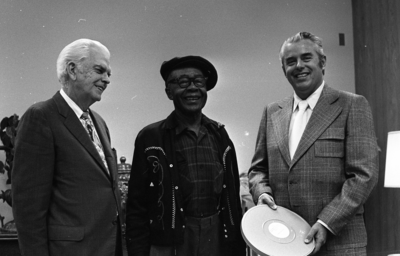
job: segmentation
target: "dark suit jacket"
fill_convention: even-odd
[[[326,245],[322,250],[338,250],[348,248],[366,247],[367,239],[363,216],[363,205],[376,184],[378,176],[378,148],[374,130],[372,114],[367,100],[361,96],[333,89],[325,85],[320,98],[310,118],[293,159],[290,159],[288,134],[293,105],[293,96],[267,106],[264,111],[259,130],[255,153],[249,173],[249,181],[253,198],[256,202],[260,194],[266,192],[272,193],[277,204],[296,212],[312,225],[319,219],[328,225],[336,235],[329,235]]]
[[[108,129],[103,119],[95,112],[91,111],[93,121],[104,149],[105,154],[111,177],[106,172],[106,168],[92,142],[77,116],[58,92],[51,99],[35,104],[29,108],[23,116],[18,126],[15,149],[14,166],[12,172],[12,184],[13,212],[17,228],[20,248],[23,255],[47,256],[78,255],[114,256],[117,246],[117,237],[119,233],[118,213],[120,212],[120,198],[117,183],[117,169],[116,154],[110,145],[110,138]]]

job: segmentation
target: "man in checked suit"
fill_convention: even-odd
[[[115,150],[111,148],[109,131],[104,120],[95,112],[89,108],[95,101],[100,101],[103,93],[110,82],[110,53],[106,47],[99,42],[87,39],[80,39],[66,46],[61,52],[57,61],[57,74],[62,88],[49,100],[37,103],[30,107],[22,117],[17,130],[14,165],[12,176],[13,210],[18,233],[20,250],[23,256],[61,256],[65,255],[100,256],[122,255],[122,248],[119,217],[120,209],[120,197],[117,182],[117,166]]]
[[[367,236],[363,218],[364,204],[377,182],[378,174],[378,148],[374,131],[372,114],[368,102],[364,97],[350,93],[336,90],[328,86],[323,79],[326,61],[320,38],[308,32],[301,32],[286,40],[281,47],[280,56],[284,73],[294,90],[294,95],[269,105],[265,108],[259,129],[255,152],[249,172],[250,189],[255,202],[259,204],[267,204],[274,210],[277,205],[290,209],[305,219],[312,228],[305,237],[305,243],[310,243],[314,238],[315,244],[314,255],[366,255]],[[300,115],[304,117],[304,132],[296,125],[296,120]],[[305,105],[303,114],[297,105]]]

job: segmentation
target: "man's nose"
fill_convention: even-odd
[[[194,81],[190,81],[190,83],[188,87],[187,88],[188,90],[192,90],[197,89],[199,88],[194,84]]]
[[[106,73],[105,73],[102,78],[102,81],[107,84],[111,83],[110,82],[110,76]]]
[[[304,66],[304,62],[300,59],[299,59],[296,64],[296,68],[303,68]]]

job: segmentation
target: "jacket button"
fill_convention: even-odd
[[[226,185],[224,183],[223,188],[226,188]]]
[[[175,186],[175,189],[178,190],[178,186]]]
[[[183,208],[180,208],[180,211],[183,212]]]
[[[171,164],[168,166],[172,168],[173,166],[173,164]]]

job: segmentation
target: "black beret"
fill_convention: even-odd
[[[217,82],[218,78],[217,72],[214,66],[207,60],[199,56],[186,56],[184,57],[176,57],[168,61],[164,61],[161,66],[160,73],[165,82],[167,82],[168,77],[172,71],[179,68],[190,67],[198,68],[202,71],[204,76],[208,78],[206,87],[208,91],[215,87]]]

